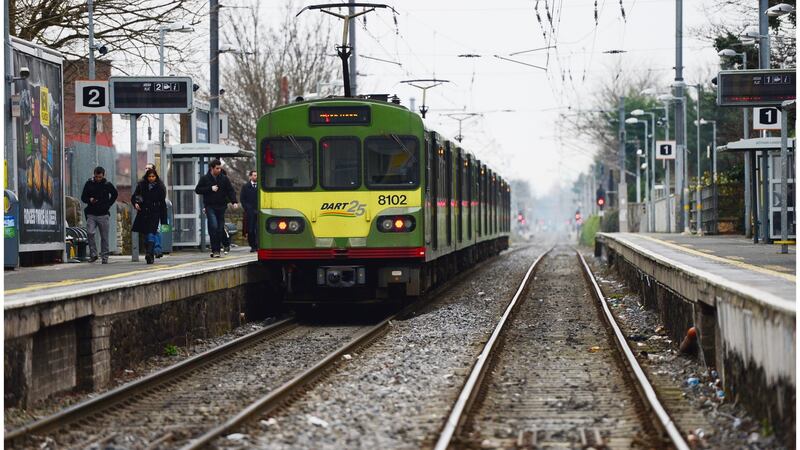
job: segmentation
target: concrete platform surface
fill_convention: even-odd
[[[757,245],[741,237],[719,236],[688,236],[671,234],[617,233],[604,233],[607,237],[636,248],[641,252],[663,260],[671,265],[678,266],[686,273],[693,273],[715,284],[731,288],[761,302],[794,313],[796,306],[796,278],[795,274],[796,254],[793,247],[790,254],[778,254],[779,246],[769,245]]]
[[[101,264],[99,260],[94,263],[70,263],[33,267],[25,267],[4,271],[4,309],[31,305],[35,303],[62,300],[106,291],[126,286],[144,285],[191,274],[211,271],[248,264],[257,261],[257,253],[250,253],[248,246],[232,247],[231,253],[220,258],[210,258],[209,253],[195,250],[174,252],[159,259],[152,265],[147,265],[143,254],[138,262],[131,262],[131,256],[111,256],[108,264]]]

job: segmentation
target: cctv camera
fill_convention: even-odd
[[[108,49],[107,46],[103,45],[102,45],[97,49],[100,54],[100,55],[104,55],[108,53]]]
[[[224,88],[220,88],[222,89],[219,89],[219,95],[221,96],[225,94],[226,90]]]
[[[27,79],[30,75],[30,69],[26,66],[24,66],[20,68],[19,73],[21,79]]]
[[[200,89],[200,86],[197,84],[193,84],[192,88],[193,92],[195,92]]]

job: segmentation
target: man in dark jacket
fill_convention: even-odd
[[[203,196],[203,204],[206,210],[207,220],[207,226],[212,250],[211,257],[222,257],[220,252],[225,220],[224,217],[227,204],[231,203],[233,208],[237,208],[238,206],[234,189],[226,175],[222,174],[222,168],[220,160],[214,158],[209,165],[209,172],[201,177],[195,189],[196,193]]]
[[[82,202],[86,203],[85,213],[86,217],[90,256],[89,262],[95,262],[98,258],[94,232],[99,228],[100,232],[102,264],[107,264],[109,255],[108,239],[110,210],[117,198],[118,194],[113,184],[105,179],[105,169],[99,166],[94,169],[94,176],[85,183],[81,197]]]
[[[246,230],[251,253],[257,251],[258,247],[257,231],[258,229],[258,219],[257,215],[258,207],[258,197],[259,191],[257,183],[257,171],[249,171],[249,181],[242,186],[240,196],[240,200],[245,212]]]

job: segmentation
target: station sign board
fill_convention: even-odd
[[[193,84],[190,77],[109,77],[110,112],[120,114],[177,114],[188,113],[192,111]]]
[[[676,141],[673,140],[669,141],[656,141],[656,151],[655,158],[661,160],[674,160],[676,152]]]
[[[779,108],[775,107],[758,107],[753,109],[753,130],[781,130],[781,112]]]
[[[757,70],[720,71],[717,78],[717,105],[733,107],[768,106],[780,106],[782,102],[796,99],[796,69],[764,69]]]
[[[109,106],[108,81],[90,80],[75,80],[75,112],[78,114],[110,114]]]

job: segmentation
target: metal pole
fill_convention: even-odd
[[[718,185],[717,162],[717,155],[716,151],[717,143],[716,121],[712,121],[712,173],[713,197],[713,207],[714,211],[713,222],[713,232],[718,234],[718,220],[719,216],[718,205]]]
[[[137,158],[138,154],[137,149],[137,124],[138,114],[130,114],[130,135],[131,157],[131,169],[130,173],[131,185],[131,193],[135,192],[135,189],[138,182],[138,177]],[[138,233],[131,231],[131,240],[132,262],[139,262],[139,250]],[[132,207],[131,210],[131,228],[137,214],[136,208]]]
[[[651,164],[652,177],[649,183],[650,195],[649,194],[651,215],[649,232],[655,232],[655,220],[654,187],[656,180],[655,150],[656,131],[655,124],[655,113],[648,113],[651,118],[652,140],[650,143],[650,158],[649,160]]]
[[[11,65],[11,56],[10,25],[8,0],[3,2],[4,12],[4,80],[5,114],[3,114],[5,122],[4,156],[6,163],[10,165],[8,173],[9,174],[8,185],[4,185],[4,188],[18,192],[15,180],[17,169],[15,162],[15,147],[13,137],[13,119],[10,114],[11,98],[11,88],[14,83],[13,78],[14,74]]]
[[[702,85],[698,84],[696,87],[697,92],[696,115],[696,128],[697,140],[696,153],[697,151],[696,162],[697,166],[696,171],[697,176],[696,191],[696,211],[697,209],[696,226],[697,234],[701,236],[703,235],[702,213],[702,198],[701,193],[702,187],[701,174],[702,176],[701,167],[700,131],[700,105],[702,90]]]
[[[349,27],[349,43],[351,54],[349,61],[349,70],[351,90],[351,95],[357,95],[357,80],[356,57],[356,53],[355,49],[356,45],[355,20],[350,20],[348,25]],[[348,14],[351,16],[355,15],[355,7],[351,5],[356,2],[354,0],[349,0],[350,5]]]
[[[788,238],[788,151],[787,147],[788,119],[788,111],[784,109],[781,115],[781,239],[783,242],[781,245],[781,253],[785,254],[788,253],[788,245],[785,243]]]
[[[619,212],[619,232],[628,232],[627,207],[627,187],[625,173],[625,143],[626,139],[625,124],[625,97],[621,96],[619,100],[619,109],[618,113],[619,127],[619,170],[620,174],[617,192]]]
[[[763,244],[768,244],[770,240],[771,219],[768,214],[769,166],[769,155],[767,151],[762,151],[761,168],[760,174],[762,183],[761,188],[761,216],[760,225]],[[769,40],[768,19],[765,13],[766,9],[769,7],[768,0],[759,0],[759,8],[758,12],[759,20],[759,69],[769,69],[770,44]],[[761,136],[765,137],[766,133],[762,131]]]
[[[94,42],[93,17],[93,0],[87,0],[88,24],[89,52],[89,59],[88,74],[89,80],[94,80],[96,75],[95,71]],[[91,114],[89,118],[90,136],[90,151],[93,156],[93,163],[94,167],[98,167],[98,156],[96,142],[96,114]]]
[[[210,0],[210,95],[209,130],[209,143],[215,144],[219,142],[219,136],[218,132],[219,122],[218,116],[219,102],[219,28],[218,20],[219,10],[218,0]]]
[[[649,147],[648,124],[646,120],[644,121],[645,129],[645,151],[644,160],[647,165],[645,171],[645,199],[646,205],[649,205],[651,192],[650,192],[649,159],[649,154],[650,152]],[[647,228],[649,232],[649,218],[650,214],[648,214],[648,221]]]
[[[667,207],[666,230],[667,233],[671,233],[671,217],[674,210],[670,209],[671,178],[670,175],[671,166],[670,164],[671,160],[668,159],[664,161],[666,166],[665,181],[665,188]],[[665,111],[666,122],[665,133],[665,140],[669,140],[669,113],[668,107],[665,103],[664,107]]]
[[[744,154],[744,169],[745,199],[745,236],[750,239],[753,235],[751,226],[752,222],[751,188],[752,181],[751,176],[751,152],[749,151]],[[749,109],[746,107],[742,109],[743,113],[743,139],[748,139],[749,137],[748,125],[749,119]],[[747,70],[747,57],[746,50],[742,52],[743,64],[743,70]]]
[[[683,67],[682,60],[682,19],[683,13],[682,0],[676,0],[676,14],[675,47],[676,56],[674,97],[680,99],[680,106],[675,102],[676,140],[676,146],[677,150],[675,170],[676,183],[675,192],[677,197],[676,206],[676,218],[677,230],[683,230],[685,233],[688,229],[688,222],[683,212],[687,213],[684,192],[685,187],[684,170],[685,159],[683,154],[686,150],[685,129],[685,104],[682,71]]]
[[[159,151],[162,158],[162,179],[169,194],[169,179],[168,175],[170,166],[168,157],[166,161],[163,160],[165,155],[164,114],[159,114]],[[159,70],[159,75],[164,76],[164,43],[166,31],[165,27],[163,25],[159,31],[160,44],[159,47],[159,59],[160,63]]]
[[[636,170],[636,198],[637,204],[641,202],[641,190],[640,186],[641,178],[640,171],[641,173],[640,163],[639,165],[640,156],[637,151],[635,160]]]

